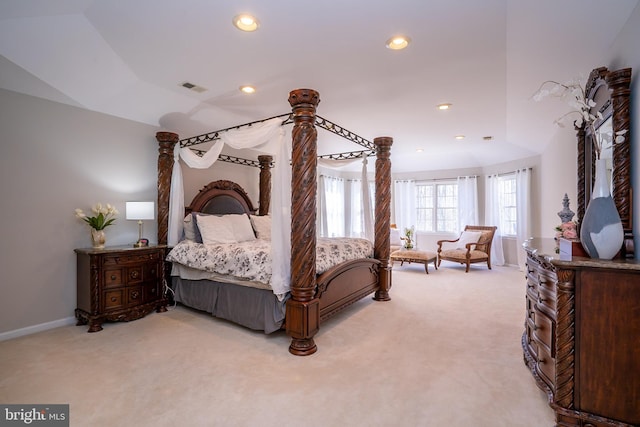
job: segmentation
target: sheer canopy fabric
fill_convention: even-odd
[[[193,168],[203,169],[208,168],[215,163],[225,144],[236,149],[255,149],[274,156],[275,164],[272,174],[274,185],[272,185],[271,202],[272,229],[271,233],[273,262],[272,287],[276,294],[285,293],[290,289],[291,219],[290,198],[291,190],[291,171],[289,165],[291,146],[285,136],[285,130],[282,125],[282,119],[275,118],[264,122],[220,133],[220,138],[202,157],[198,156],[188,147],[182,148],[177,145],[174,152],[174,164],[172,176],[169,212],[168,243],[171,247],[178,243],[182,234],[182,226],[184,214],[184,193],[182,173],[179,158],[182,158],[186,165]]]

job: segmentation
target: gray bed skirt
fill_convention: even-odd
[[[215,317],[222,318],[254,330],[264,331],[267,335],[280,329],[284,321],[286,308],[286,300],[279,301],[272,291],[208,280],[190,280],[172,276],[172,286],[175,301],[192,308],[210,313]]]

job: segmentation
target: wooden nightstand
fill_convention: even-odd
[[[163,312],[167,311],[167,300],[164,294],[165,275],[164,260],[167,248],[165,245],[139,248],[127,247],[108,247],[101,249],[75,249],[77,256],[77,308],[74,313],[78,320],[77,325],[89,324],[88,332],[97,332],[101,330],[103,321],[130,321],[143,317],[152,311]]]

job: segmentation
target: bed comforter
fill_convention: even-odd
[[[244,242],[225,244],[203,244],[188,240],[183,240],[174,247],[167,256],[167,261],[174,262],[194,269],[211,272],[220,275],[226,275],[250,282],[270,283],[272,269],[271,246],[268,240],[258,239]],[[350,260],[373,257],[373,245],[368,239],[350,238],[318,238],[316,252],[316,273],[320,274],[337,265]]]

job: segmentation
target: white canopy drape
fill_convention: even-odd
[[[181,238],[184,212],[184,191],[182,174],[179,157],[190,167],[202,169],[210,167],[217,159],[225,144],[237,149],[253,148],[274,156],[275,164],[272,175],[273,179],[271,207],[272,227],[271,233],[272,245],[272,287],[275,294],[283,294],[288,291],[290,286],[291,222],[290,196],[291,192],[291,171],[289,165],[291,145],[286,137],[281,118],[275,118],[251,126],[230,130],[220,134],[220,138],[201,158],[189,148],[181,148],[177,144],[174,153],[174,163],[172,175],[169,211],[168,244],[173,247]]]

